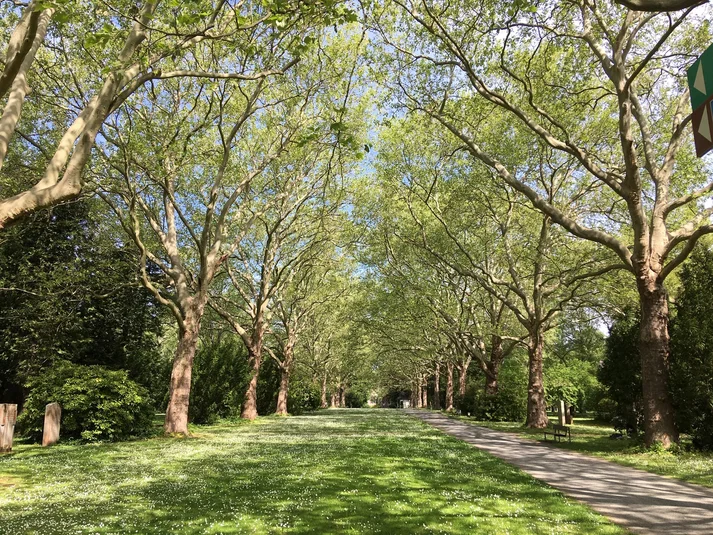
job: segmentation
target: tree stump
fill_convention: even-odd
[[[58,403],[51,403],[46,406],[43,434],[42,446],[47,446],[55,444],[59,440],[60,428],[61,408]]]
[[[0,404],[0,453],[5,452],[10,452],[12,449],[14,430],[17,414],[17,404]]]

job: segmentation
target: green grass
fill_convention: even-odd
[[[675,453],[646,450],[640,441],[628,438],[620,439],[609,439],[614,430],[610,425],[598,423],[591,419],[575,418],[572,428],[572,442],[556,442],[548,441],[552,446],[604,458],[628,466],[675,478],[713,488],[713,455],[709,453],[690,451],[679,451]],[[513,432],[532,439],[543,440],[543,431],[525,428],[521,423],[511,422],[484,422],[461,416],[452,417],[496,430]],[[551,417],[551,422],[555,422],[557,418]]]
[[[186,439],[159,438],[114,444],[86,445],[58,445],[48,449],[20,444],[15,454],[0,457],[0,534],[141,533],[319,533],[446,533],[547,534],[552,533],[617,534],[626,532],[580,504],[489,455],[441,433],[415,419],[387,410],[329,410],[310,415],[286,418],[268,417],[249,423],[240,422],[193,428],[195,437]]]

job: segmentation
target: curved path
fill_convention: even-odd
[[[417,417],[448,434],[465,441],[502,459],[591,507],[600,513],[635,533],[654,534],[713,535],[713,490],[561,449],[554,449],[544,444],[521,438],[511,433],[500,432],[454,420],[440,413],[406,409],[407,414]]]

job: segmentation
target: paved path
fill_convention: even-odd
[[[499,432],[454,420],[439,413],[413,410],[406,410],[408,414],[418,417],[446,433],[463,440],[504,460],[589,506],[610,519],[636,533],[652,534],[713,535],[713,490],[609,462],[541,444],[531,440],[523,439],[512,433]]]

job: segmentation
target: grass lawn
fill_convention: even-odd
[[[158,438],[114,444],[84,445],[58,445],[48,449],[20,444],[12,455],[0,456],[0,534],[147,533],[380,533],[547,534],[552,533],[617,534],[626,532],[580,504],[485,453],[441,433],[423,423],[392,410],[331,410],[298,417],[263,417],[252,423],[240,422],[194,428],[195,437],[187,439]]]
[[[664,451],[646,451],[639,441],[627,438],[621,439],[609,439],[614,430],[611,426],[598,423],[586,418],[575,418],[572,430],[572,443],[565,441],[554,443],[549,439],[548,443],[558,447],[604,458],[625,465],[672,477],[713,488],[713,455],[709,453],[680,451],[674,454]],[[520,422],[481,422],[462,416],[452,416],[452,417],[496,430],[515,432],[523,436],[539,440],[543,440],[543,431],[525,428]],[[551,422],[556,423],[556,417],[550,417]]]

